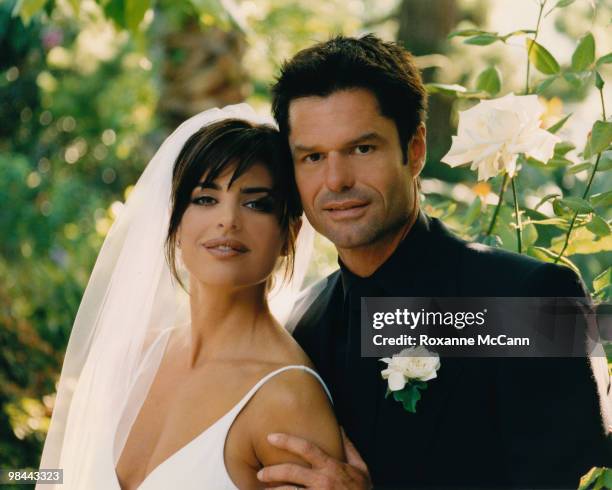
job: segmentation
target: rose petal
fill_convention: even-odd
[[[397,391],[402,390],[405,386],[406,380],[403,374],[398,372],[394,372],[389,375],[388,381],[388,386],[391,391]]]

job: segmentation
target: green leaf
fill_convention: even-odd
[[[522,230],[522,245],[526,248],[532,245],[537,241],[538,237],[538,233],[536,228],[534,224],[528,223],[523,223]]]
[[[487,34],[482,34],[474,36],[469,38],[464,41],[465,44],[476,45],[489,45],[501,39],[497,35],[486,33]]]
[[[125,15],[125,4],[123,0],[109,0],[108,3],[104,4],[104,11],[106,18],[110,19],[121,29],[126,29],[127,27]]]
[[[20,17],[24,25],[28,26],[31,20],[46,4],[48,0],[19,0],[16,4],[12,12],[12,17],[18,16]]]
[[[534,208],[536,210],[542,205],[546,202],[554,198],[559,197],[559,194],[553,193],[551,194],[549,194],[543,197]]]
[[[597,169],[598,172],[603,171],[601,172],[606,171],[612,169],[612,151],[607,151],[603,153],[602,154]]]
[[[602,476],[603,482],[603,487],[608,489],[612,488],[612,470],[609,468],[604,468],[604,471]]]
[[[533,246],[528,248],[527,253],[532,256],[545,261],[550,262],[554,262],[558,256],[558,252],[555,252],[544,247],[537,246]],[[578,268],[571,260],[564,256],[559,258],[560,262],[567,266],[579,275],[581,274]]]
[[[612,191],[606,191],[608,192],[599,193],[592,196],[588,199],[594,208],[601,207],[608,207],[612,206]]]
[[[543,93],[548,87],[558,79],[558,75],[554,75],[544,79],[536,85],[535,90],[536,93],[539,94]]]
[[[551,168],[560,168],[569,166],[574,165],[572,161],[562,156],[561,156],[556,155],[547,162],[546,161],[545,167]]]
[[[553,134],[554,134],[560,130],[571,116],[572,112],[564,117],[559,121],[547,129],[547,131]]]
[[[564,229],[568,228],[567,220],[560,218],[548,218],[546,219],[533,220],[529,219],[528,223],[540,226],[555,226],[559,228]]]
[[[598,67],[604,64],[607,64],[612,63],[612,52],[609,53],[600,57],[596,62],[596,66]]]
[[[456,95],[457,93],[466,92],[467,90],[466,88],[460,85],[454,84],[451,85],[447,84],[433,83],[429,83],[425,85],[427,90],[430,94],[441,93],[445,94]]]
[[[558,63],[551,53],[542,46],[530,38],[526,38],[526,45],[528,50],[530,62],[542,73],[549,75],[553,75],[559,73],[560,67]]]
[[[585,149],[584,154],[585,158],[590,158],[594,155],[605,150],[612,142],[612,122],[598,120],[594,124],[591,131],[591,135]]]
[[[573,174],[575,174],[591,168],[592,166],[591,162],[583,162],[579,164],[571,167],[567,169],[568,173]]]
[[[493,96],[499,93],[501,86],[501,77],[499,72],[496,67],[489,67],[480,73],[476,81],[476,88],[479,90],[485,91]]]
[[[412,381],[407,384],[403,390],[394,391],[393,394],[395,400],[402,403],[404,410],[414,413],[416,412],[416,404],[421,398],[420,390],[423,390],[427,388],[427,383],[416,381]]]
[[[599,237],[604,237],[609,235],[611,231],[610,226],[605,220],[598,215],[594,214],[590,222],[585,227],[594,234]]]
[[[568,6],[575,2],[575,0],[559,0],[555,6],[555,8],[563,8]]]
[[[598,478],[603,472],[603,468],[593,467],[589,472],[580,479],[578,490],[587,490]]]
[[[554,155],[557,156],[564,156],[570,151],[576,148],[574,144],[568,141],[562,141],[558,143],[557,143],[554,148]]]
[[[572,87],[576,89],[580,89],[588,76],[591,72],[581,72],[577,73],[569,72],[564,72],[563,77]]]
[[[460,30],[452,32],[448,35],[448,39],[450,39],[454,37],[467,37],[485,34],[495,35],[498,33],[492,33],[487,31],[476,29],[467,29],[463,30]]]
[[[470,205],[467,210],[464,219],[464,226],[470,226],[476,219],[481,213],[482,209],[482,202],[480,198],[476,197]]]
[[[607,291],[607,296],[612,295],[612,267],[609,267],[603,271],[599,274],[593,279],[593,289],[598,296]]]
[[[604,81],[599,72],[597,71],[595,71],[595,85],[598,90],[602,90],[604,86]]]
[[[151,6],[151,0],[125,0],[125,19],[127,27],[131,32],[136,32],[140,23],[143,19],[146,12]]]
[[[558,216],[561,217],[566,217],[569,213],[568,209],[561,204],[559,199],[556,199],[552,201],[553,212]]]
[[[589,202],[583,199],[578,197],[574,197],[570,196],[565,198],[559,199],[560,204],[576,212],[581,213],[588,213],[593,211],[593,208]]]
[[[595,40],[592,34],[589,32],[581,38],[572,56],[571,66],[573,71],[580,72],[589,68],[595,59]]]
[[[565,255],[570,256],[577,254],[584,255],[589,255],[602,252],[612,251],[612,234],[604,237],[599,238],[584,226],[580,227],[575,226],[572,233]],[[551,241],[550,249],[558,253],[562,248],[566,237],[565,234],[555,237]]]
[[[80,0],[69,0],[69,3],[74,12],[74,13],[78,18],[78,16],[80,12]]]

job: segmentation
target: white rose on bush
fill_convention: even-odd
[[[405,385],[411,380],[415,380],[425,382],[437,377],[437,371],[440,367],[440,360],[438,354],[429,351],[423,347],[411,347],[403,350],[391,358],[382,358],[381,361],[387,363],[388,367],[381,371],[382,378],[388,380],[388,387],[390,391],[398,391],[404,389]]]
[[[540,127],[540,118],[544,111],[536,95],[517,96],[511,93],[503,97],[482,101],[473,107],[459,113],[458,135],[452,137],[451,150],[440,160],[452,167],[458,166],[472,162],[471,169],[478,170],[478,180],[486,180],[506,171],[511,178],[516,170],[517,157],[521,153],[546,163],[553,156],[555,144],[561,140],[559,138]]]

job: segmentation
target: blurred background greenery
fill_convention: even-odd
[[[11,0],[0,3],[0,358],[0,468],[37,468],[54,401],[54,390],[72,323],[102,240],[142,170],[161,142],[180,121],[202,110],[246,100],[262,111],[269,109],[269,88],[281,61],[302,48],[340,32],[351,36],[371,31],[386,39],[400,42],[415,54],[427,82],[476,86],[481,72],[494,64],[501,78],[501,93],[522,91],[525,75],[525,39],[511,38],[507,43],[465,42],[465,38],[447,38],[451,30],[475,28],[504,32],[535,28],[539,2],[532,0],[225,0],[85,0]],[[469,239],[476,238],[490,218],[499,182],[476,183],[473,172],[440,164],[439,159],[448,150],[459,111],[475,101],[450,91],[432,89],[428,129],[428,160],[423,176],[426,212],[442,218],[454,231]],[[560,0],[565,4],[549,13],[539,39],[567,66],[578,38],[587,31],[594,33],[599,56],[611,51],[610,23],[612,6],[605,2]],[[590,75],[561,77],[540,91],[547,108],[544,124],[549,126],[571,112],[564,134],[583,146],[593,121],[600,117],[599,96]],[[600,299],[609,299],[612,235],[594,236],[584,228],[577,228],[566,253],[592,292],[598,289]],[[582,193],[589,172],[534,165],[523,170],[520,203],[531,207],[547,194]],[[320,237],[308,281],[322,276],[337,267],[334,249]],[[503,207],[498,227],[502,247],[515,250],[511,206]],[[550,226],[530,226],[531,244],[548,243],[560,232]],[[608,165],[593,180],[593,194],[611,190],[610,153],[606,152]],[[601,77],[610,79],[610,64],[600,67]],[[553,216],[550,202],[544,202],[540,212]],[[569,152],[569,163],[579,163],[578,154]],[[610,208],[600,212],[609,223]]]

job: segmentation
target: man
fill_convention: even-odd
[[[415,413],[409,413],[391,397],[385,399],[386,383],[380,375],[384,366],[379,360],[360,356],[360,298],[369,296],[446,297],[538,296],[581,297],[586,293],[578,277],[569,269],[505,251],[463,241],[451,234],[439,220],[427,217],[419,208],[419,176],[426,158],[425,128],[426,92],[411,56],[398,46],[369,35],[359,39],[339,37],[304,50],[286,64],[273,90],[273,111],[281,131],[287,136],[294,160],[295,175],[305,213],[316,230],[331,240],[338,250],[340,268],[303,299],[308,307],[303,315],[296,313],[294,336],[314,362],[332,392],[336,414],[353,446],[346,440],[347,463],[336,461],[308,442],[289,435],[272,435],[271,443],[301,455],[312,468],[289,465],[265,468],[259,474],[263,482],[287,482],[309,488],[444,488],[576,488],[580,476],[593,466],[611,465],[610,441],[602,421],[600,401],[609,387],[607,369],[598,388],[589,359],[475,359],[443,358],[437,378],[429,382]]]

